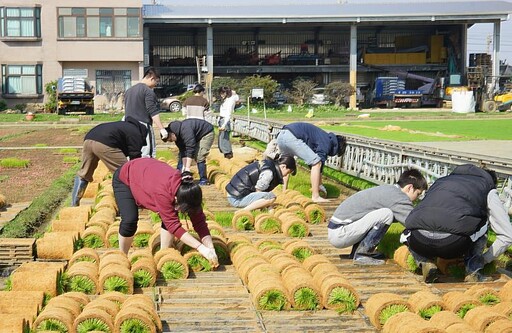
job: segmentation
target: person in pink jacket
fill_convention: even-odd
[[[169,248],[176,237],[189,246],[196,249],[207,259],[211,262],[214,267],[218,266],[218,260],[202,208],[202,191],[200,186],[194,182],[191,172],[182,173],[165,163],[155,159],[142,158],[127,162],[114,172],[113,183],[114,194],[120,212],[121,220],[119,231],[119,247],[124,253],[128,253],[137,229],[138,215],[139,208],[144,208],[158,213],[162,221],[161,232],[161,248]],[[195,238],[182,227],[179,217],[178,212],[186,213],[190,218],[194,229],[199,236],[200,241]]]

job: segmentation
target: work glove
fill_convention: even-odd
[[[201,255],[203,255],[210,263],[215,268],[219,266],[218,259],[218,258],[214,249],[212,248],[207,247],[202,244],[197,248],[197,249]]]
[[[169,135],[168,131],[164,128],[162,129],[160,129],[160,136],[162,140],[162,141],[167,142],[168,136]]]

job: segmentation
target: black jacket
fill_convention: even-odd
[[[174,121],[169,124],[167,128],[168,132],[176,134],[176,139],[175,143],[179,150],[182,157],[186,157],[193,158],[198,144],[203,137],[214,131],[213,125],[203,119],[190,118],[182,121]]]
[[[480,229],[487,221],[487,195],[495,186],[493,179],[486,171],[473,165],[465,164],[455,168],[451,174],[436,180],[426,193],[425,197],[411,212],[405,222],[406,228],[412,230],[418,229],[443,232],[459,235],[470,236]]]
[[[266,191],[271,191],[278,185],[283,183],[283,178],[276,162],[272,160],[266,159],[264,160],[254,162],[246,166],[237,172],[226,186],[226,191],[232,196],[236,198],[242,198],[256,191],[256,186],[260,173],[266,170],[271,170],[273,174],[273,178]]]
[[[147,128],[138,121],[131,117],[126,117],[126,121],[120,121],[100,124],[91,129],[85,136],[84,140],[91,140],[99,142],[110,147],[119,149],[127,156],[131,159],[133,159],[141,157],[141,148],[146,145]]]
[[[337,155],[339,148],[337,137],[334,133],[329,133],[316,126],[309,123],[299,122],[295,122],[283,126],[283,129],[289,130],[296,138],[301,140],[318,155],[321,159],[322,164],[326,161],[328,157]]]

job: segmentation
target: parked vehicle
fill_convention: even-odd
[[[325,88],[318,87],[313,89],[313,94],[310,100],[309,101],[310,104],[317,105],[325,105],[330,103],[330,102],[326,96],[325,93]]]
[[[65,115],[69,113],[85,113],[86,115],[90,115],[94,114],[94,92],[92,92],[92,88],[84,77],[80,76],[65,76],[58,79],[57,92],[57,113],[60,115]]]
[[[176,97],[175,97],[171,95],[170,96],[163,98],[159,99],[160,105],[160,109],[171,112],[180,112],[182,108],[182,104],[180,100]]]

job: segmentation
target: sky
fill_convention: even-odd
[[[476,24],[468,29],[468,53],[488,53],[492,54],[493,47],[492,42],[493,28],[493,24]],[[502,21],[501,23],[500,60],[504,61],[510,65],[512,65],[512,14],[511,17],[508,21]]]
[[[493,46],[492,47],[493,24],[480,23],[474,25],[468,29],[468,58],[470,53],[488,53],[492,54]],[[500,60],[512,65],[512,13],[508,21],[501,21]],[[144,4],[152,3],[165,4],[169,3],[169,0],[143,0]],[[356,2],[378,2],[382,0],[339,0],[337,1]],[[409,3],[411,0],[392,0],[388,2],[402,2]],[[441,1],[443,0],[421,0],[419,1],[432,2]],[[466,0],[451,0],[454,1],[459,1],[463,4]],[[512,0],[499,0],[504,1],[512,3]],[[313,1],[325,2],[325,0],[315,0]],[[220,0],[209,0],[214,2],[218,1],[222,3]]]

